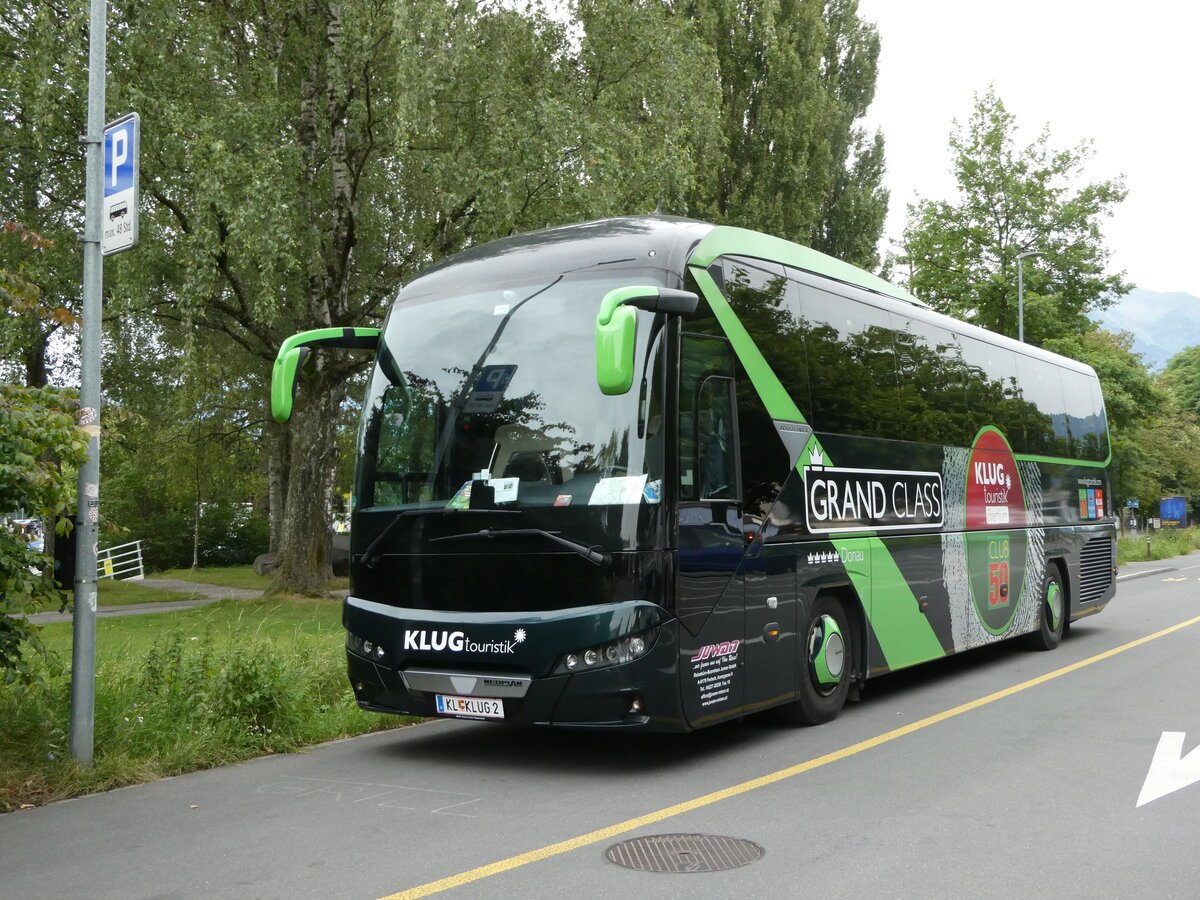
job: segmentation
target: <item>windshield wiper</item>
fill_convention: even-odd
[[[596,545],[590,546],[560,536],[561,532],[552,532],[537,528],[513,529],[505,529],[499,530],[488,528],[477,532],[470,532],[431,539],[430,543],[445,541],[465,540],[482,537],[490,539],[502,536],[541,536],[569,549],[598,566],[606,567],[611,564],[612,555],[600,549]]]
[[[442,508],[405,510],[396,514],[365,549],[361,557],[362,563],[372,569],[382,554],[375,552],[400,520],[409,517],[435,515],[467,515],[484,513],[504,515],[523,514],[523,509],[473,508]]]

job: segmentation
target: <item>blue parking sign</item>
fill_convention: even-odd
[[[136,153],[137,131],[135,119],[125,119],[119,123],[108,127],[104,135],[104,195],[108,196],[133,187]]]
[[[140,134],[140,119],[137,113],[131,113],[105,125],[103,139],[104,158],[103,169],[103,192],[101,238],[102,255],[108,255],[129,249],[138,242],[138,166]]]

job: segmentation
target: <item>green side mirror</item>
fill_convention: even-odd
[[[271,388],[271,410],[274,418],[281,423],[290,420],[294,401],[299,385],[299,372],[315,347],[319,346],[374,350],[378,349],[381,331],[377,328],[325,328],[298,333],[284,341],[279,350],[273,366]]]
[[[636,308],[658,313],[687,316],[695,312],[700,300],[695,293],[652,286],[630,286],[612,290],[603,297],[597,318],[596,335],[596,374],[598,386],[605,395],[620,395],[629,392],[634,378],[636,334]]]
[[[634,350],[636,343],[636,314],[633,308],[625,306],[614,310],[608,323],[596,323],[596,374],[598,386],[605,395],[621,395],[627,393],[632,385],[634,370]]]

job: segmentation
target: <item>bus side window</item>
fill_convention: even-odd
[[[1089,375],[1064,368],[1061,372],[1064,398],[1067,404],[1067,421],[1072,443],[1072,453],[1075,457],[1091,461],[1104,461],[1109,453],[1105,412],[1098,381]]]
[[[800,306],[807,329],[805,341],[813,409],[812,424],[817,431],[897,439],[905,437],[904,417],[901,412],[896,360],[889,315],[886,311],[832,292],[799,283]]]
[[[699,481],[699,499],[736,499],[736,479],[733,407],[733,379],[724,377],[709,377],[701,385],[697,410],[698,426],[697,443],[697,469]]]
[[[966,406],[963,384],[961,353],[955,336],[946,329],[915,319],[909,319],[893,314],[900,394],[900,407],[903,418],[907,420],[907,436],[910,440],[955,445],[966,445],[975,436],[966,423]]]
[[[720,266],[722,289],[731,306],[754,339],[755,344],[789,396],[807,421],[811,421],[812,406],[810,398],[808,366],[805,347],[805,336],[809,328],[800,311],[799,285],[786,277],[783,267],[759,260],[750,261],[737,258],[724,258]]]
[[[1036,414],[1030,409],[1028,419],[1026,445],[1031,450],[1053,456],[1064,457],[1070,455],[1070,431],[1067,418],[1065,401],[1059,367],[1050,363],[1019,354],[1017,360],[1023,391],[1023,399],[1036,409]]]
[[[684,334],[681,363],[679,437],[680,499],[686,501],[709,499],[733,499],[737,497],[736,480],[737,450],[733,392],[732,353],[726,340]]]
[[[1011,351],[963,334],[960,338],[963,359],[966,370],[966,386],[967,404],[974,432],[986,425],[998,428],[1018,452],[1031,407],[1020,396],[1017,386],[1015,354]]]

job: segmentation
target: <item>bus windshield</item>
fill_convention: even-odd
[[[402,294],[388,320],[365,402],[356,501],[358,510],[389,508],[398,510],[492,508],[554,511],[656,505],[661,500],[664,456],[657,347],[647,356],[648,327],[639,328],[638,366],[651,373],[648,386],[618,397],[606,396],[597,387],[594,360],[595,320],[602,296],[611,289],[630,284],[661,283],[661,273],[627,269],[622,271],[553,273],[518,283],[492,285],[458,294],[407,298]]]

